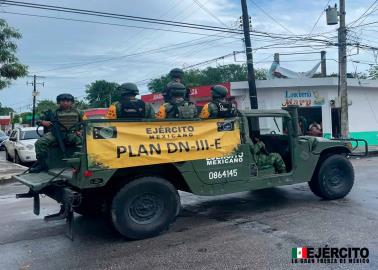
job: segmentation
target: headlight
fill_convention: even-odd
[[[34,145],[30,144],[26,146],[27,149],[32,150],[34,149]]]
[[[17,150],[22,151],[27,149],[23,146],[17,148],[19,149]]]
[[[352,143],[348,142],[344,144],[346,145],[345,146],[351,151],[353,150],[353,148]]]

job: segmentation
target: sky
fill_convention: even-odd
[[[188,29],[137,22],[72,14],[19,7],[0,5],[0,16],[22,33],[23,37],[17,42],[18,46],[17,55],[21,62],[29,66],[29,75],[43,76],[37,81],[44,82],[44,86],[38,85],[39,95],[36,100],[49,99],[54,100],[59,93],[68,92],[80,99],[84,98],[86,85],[97,80],[105,80],[119,83],[136,81],[142,94],[148,93],[147,82],[167,73],[174,67],[185,67],[237,51],[243,51],[244,47],[241,35]],[[80,1],[72,0],[59,1],[55,0],[35,1],[25,0],[25,2],[37,3],[129,15],[230,28],[238,27],[241,8],[239,0],[111,0],[107,1],[93,0]],[[333,6],[337,1],[319,0],[315,1],[293,0],[284,1],[274,0],[247,0],[248,8],[253,30],[284,35],[300,35],[336,41],[337,26],[327,26],[324,10],[328,3]],[[280,53],[281,66],[296,71],[308,71],[320,60],[320,50],[327,51],[327,73],[337,72],[337,47],[295,47],[302,45],[313,45],[308,42],[294,43],[287,40],[256,37],[252,37],[252,48],[261,48],[253,52],[255,68],[270,68],[274,53]],[[32,103],[32,86],[27,84],[33,78],[22,78],[12,82],[11,86],[0,91],[0,103],[4,106],[12,106],[17,112],[29,110]],[[350,46],[348,53],[354,62],[348,62],[348,72],[365,72],[369,67],[368,63],[375,63],[374,53],[370,50],[359,50]],[[367,26],[355,27],[349,34],[350,40],[373,46],[378,46],[375,39],[378,23]],[[347,25],[357,19],[373,4],[374,0],[346,0]],[[235,57],[229,57],[198,68],[234,63],[241,63],[246,60],[243,54],[239,54]],[[374,12],[356,24],[376,21],[378,17],[377,4],[371,8]],[[166,30],[196,32],[191,34],[139,28],[135,27],[151,27]],[[78,21],[62,20],[69,19],[103,22],[118,25],[108,25]],[[41,18],[34,15],[55,17],[61,19]],[[286,53],[311,52],[311,54],[288,54]],[[271,48],[273,43],[277,48]]]

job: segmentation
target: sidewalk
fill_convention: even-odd
[[[0,160],[0,185],[3,184],[8,183],[13,181],[12,176],[16,174],[19,174],[23,172],[27,169],[27,167],[17,164],[9,162],[5,160]]]

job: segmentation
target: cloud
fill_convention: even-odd
[[[228,37],[223,39],[210,36],[218,33],[195,30],[174,28],[179,31],[203,32],[206,36],[167,32],[62,20],[57,20],[6,14],[2,14],[7,21],[22,32],[23,38],[19,42],[18,57],[30,67],[30,71],[45,76],[45,87],[40,89],[39,99],[46,98],[53,99],[61,92],[71,91],[78,96],[85,95],[85,85],[100,78],[120,83],[126,81],[136,81],[157,77],[168,72],[172,67],[190,65],[228,54],[234,51],[243,50],[242,37],[232,38],[230,34],[220,34]],[[217,26],[235,26],[241,14],[240,2],[233,0],[198,0],[208,11],[203,10],[192,0],[145,0],[141,1],[123,0],[101,1],[89,0],[85,1],[67,0],[63,2],[56,0],[46,0],[44,4],[102,11],[139,16]],[[269,16],[248,0],[249,12],[252,19],[253,30],[289,34],[284,28],[288,28],[292,33],[308,35],[328,1],[302,1],[298,0],[286,1],[273,0],[267,1],[254,0]],[[281,44],[281,48],[257,51],[253,54],[256,68],[269,67],[274,53],[302,51],[309,51],[311,48],[294,48],[293,46],[309,43],[299,42],[287,45],[287,40],[275,40],[259,37],[252,37],[253,49],[274,43]],[[145,24],[139,23],[55,12],[34,10],[24,8],[3,6],[2,10],[85,20],[93,20],[120,24],[152,27],[164,29],[174,29],[170,26]],[[30,103],[31,87],[26,85],[26,79],[20,79],[12,86],[0,92],[0,102],[5,105],[9,104],[26,105]],[[285,67],[300,71],[309,70],[320,57],[320,53],[312,55],[289,55],[280,57]],[[360,1],[347,1],[347,22],[351,22],[360,16],[371,3]],[[336,34],[335,27],[327,26],[323,15],[312,33],[332,31],[327,36]],[[328,48],[327,55],[328,59],[337,59],[337,48]],[[328,63],[328,72],[337,71],[337,63],[331,60]],[[354,59],[367,59],[372,62],[371,56],[362,51]],[[161,51],[152,53],[147,51],[161,47]],[[223,63],[232,63],[234,58],[227,58]],[[366,66],[359,66],[357,71],[363,71]],[[182,42],[183,46],[168,47]],[[127,55],[144,52],[139,55],[123,57]],[[140,85],[142,91],[146,91],[146,85]],[[243,60],[244,56],[240,54],[237,59]],[[365,38],[375,39],[363,33]],[[96,61],[95,64],[79,65]],[[298,61],[314,59],[314,61]],[[353,69],[350,64],[349,71]],[[329,39],[335,41],[335,37]]]

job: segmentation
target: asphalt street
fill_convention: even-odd
[[[347,198],[334,201],[324,201],[313,195],[305,184],[213,197],[200,197],[185,193],[180,193],[183,207],[180,216],[167,232],[157,237],[139,241],[128,241],[116,233],[105,218],[85,218],[79,215],[75,215],[75,238],[73,242],[65,237],[65,224],[61,221],[46,223],[42,220],[44,215],[54,213],[58,210],[57,203],[47,198],[42,198],[41,203],[42,207],[40,216],[35,216],[32,212],[32,199],[15,199],[14,193],[26,191],[26,188],[16,183],[0,185],[0,269],[10,270],[17,269],[157,269],[378,269],[378,182],[376,176],[378,172],[378,158],[353,160],[356,176],[355,186]],[[367,247],[369,251],[369,264],[292,264],[291,252],[293,247],[326,247]]]

